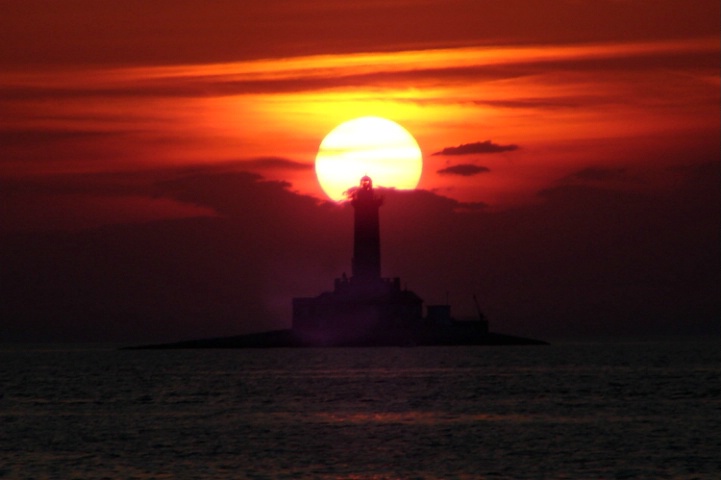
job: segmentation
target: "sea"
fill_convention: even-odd
[[[17,479],[525,479],[721,479],[721,340],[673,340],[653,341],[555,342],[548,346],[273,349],[223,350],[120,350],[117,345],[0,345],[0,478]]]

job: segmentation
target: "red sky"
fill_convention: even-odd
[[[361,115],[377,115],[399,122],[415,136],[424,154],[424,168],[418,192],[390,192],[382,212],[384,275],[399,277],[430,303],[441,301],[447,290],[458,314],[472,313],[471,294],[484,298],[494,330],[543,336],[718,332],[721,260],[719,237],[721,10],[717,1],[646,0],[546,1],[433,0],[141,2],[6,0],[0,22],[0,245],[3,330],[0,339],[81,340],[164,340],[259,330],[289,322],[290,298],[325,291],[350,264],[350,210],[325,202],[312,167],[320,140],[338,123]],[[467,154],[436,154],[464,144],[476,145]]]

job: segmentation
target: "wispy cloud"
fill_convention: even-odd
[[[295,161],[281,157],[270,157],[260,157],[242,161],[237,165],[253,170],[292,170],[303,171],[312,169],[314,165]]]
[[[448,156],[464,155],[475,154],[482,154],[497,153],[516,150],[520,147],[513,144],[505,145],[501,145],[494,143],[489,140],[485,140],[487,141],[464,144],[454,147],[447,147],[440,151],[431,154],[435,156],[441,155]]]
[[[590,68],[603,69],[603,62],[631,58],[634,62],[624,62],[623,69],[644,59],[653,59],[665,56],[715,54],[719,51],[717,39],[701,38],[692,40],[581,45],[552,45],[521,47],[466,47],[385,52],[301,56],[236,62],[124,68],[98,68],[87,70],[80,77],[77,70],[33,74],[10,72],[0,75],[0,81],[6,98],[42,96],[144,95],[163,96],[222,95],[300,91],[366,85],[371,81],[380,84],[408,83],[413,80],[437,80],[439,75],[464,77],[481,75],[494,77],[515,76],[528,73],[504,70],[512,66],[524,65],[534,73],[545,64],[583,64]]]
[[[473,176],[482,173],[490,172],[490,169],[486,167],[470,164],[459,164],[457,165],[451,166],[438,170],[437,173],[443,175]]]
[[[599,182],[622,179],[625,175],[627,169],[621,168],[612,168],[588,167],[573,174],[566,178],[577,180]]]

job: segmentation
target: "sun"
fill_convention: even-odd
[[[319,183],[325,193],[332,199],[338,201],[346,198],[344,192],[357,185],[361,177],[369,175],[376,186],[401,189],[412,189],[416,187],[420,179],[423,163],[421,150],[413,136],[399,124],[381,117],[367,116],[347,121],[339,125],[326,135],[320,145],[315,162],[315,168]]]

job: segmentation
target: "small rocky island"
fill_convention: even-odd
[[[267,332],[226,337],[185,341],[173,343],[132,347],[136,349],[207,348],[242,348],[372,346],[485,345],[543,345],[543,341],[489,332],[488,323],[479,308],[478,319],[471,321],[458,321],[452,317],[450,305],[427,305],[423,316],[423,300],[414,292],[401,288],[400,278],[381,278],[380,231],[379,210],[384,200],[374,192],[371,178],[364,176],[360,181],[360,185],[351,192],[351,203],[354,209],[354,241],[351,278],[344,276],[335,280],[333,291],[325,292],[314,297],[294,298],[292,328]]]

